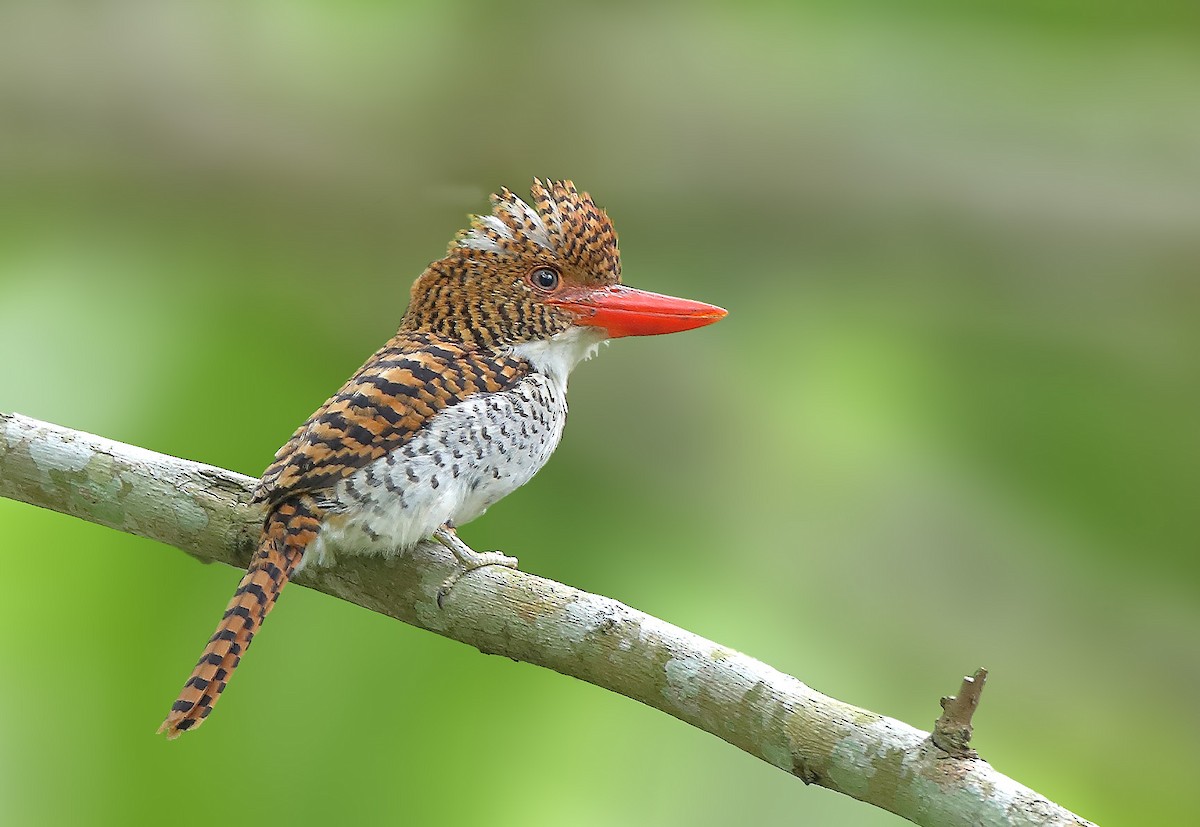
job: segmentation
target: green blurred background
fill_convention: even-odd
[[[1100,823],[1180,823],[1197,812],[1200,666],[1196,499],[1200,472],[1200,8],[1193,2],[819,2],[525,4],[449,2],[37,2],[0,4],[0,408],[256,475],[293,428],[396,328],[412,280],[500,184],[522,189],[534,175],[573,178],[609,210],[621,234],[627,282],[719,303],[732,311],[719,326],[669,338],[621,341],[575,373],[568,437],[542,475],[463,533],[474,546],[518,553],[525,569],[610,596],[756,656],[830,694],[927,729],[961,675],[982,664],[993,670],[978,718],[977,747],[996,767]],[[574,680],[473,650],[304,589],[290,590],[210,726],[174,744],[152,736],[238,578],[161,545],[0,500],[0,821],[6,824],[258,823],[725,824],[897,824],[899,819],[798,781],[666,716]],[[320,673],[303,656],[324,651]]]

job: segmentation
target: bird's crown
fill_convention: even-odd
[[[490,215],[473,216],[469,228],[458,233],[444,258],[432,263],[412,287],[410,304],[400,328],[431,332],[450,339],[484,347],[503,347],[522,342],[547,340],[571,327],[579,316],[560,302],[563,294],[620,284],[620,264],[616,235],[610,220],[587,193],[580,193],[570,181],[533,181],[531,206],[505,187],[492,196],[493,211]]]
[[[579,192],[570,180],[544,182],[535,178],[531,189],[532,207],[506,187],[491,196],[493,211],[490,215],[472,216],[471,228],[460,232],[450,247],[449,253],[475,251],[507,258],[518,257],[536,259],[550,255],[569,267],[600,281],[611,283],[620,282],[620,260],[616,234],[608,215],[596,205],[589,194]]]

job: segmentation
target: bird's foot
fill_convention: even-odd
[[[443,581],[437,592],[437,604],[441,609],[445,598],[453,587],[462,577],[478,568],[494,565],[499,565],[514,569],[518,568],[518,560],[499,551],[475,552],[458,537],[452,526],[444,525],[434,532],[433,538],[453,553],[459,563],[458,569]]]

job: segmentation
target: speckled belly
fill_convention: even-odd
[[[305,556],[305,562],[329,562],[330,553],[372,553],[393,554],[416,545],[447,521],[459,526],[481,515],[487,508],[528,481],[546,463],[560,441],[567,416],[565,388],[536,372],[506,392],[478,395],[443,411],[407,444],[340,481],[329,501],[330,510],[320,534]]]

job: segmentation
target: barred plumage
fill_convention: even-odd
[[[280,503],[267,517],[258,549],[216,629],[191,675],[158,731],[172,739],[203,722],[224,690],[230,677],[301,559],[305,549],[316,537],[319,530],[322,511],[309,496],[299,496]]]
[[[252,499],[256,502],[277,502],[296,492],[325,490],[361,468],[408,443],[437,413],[478,393],[500,393],[528,373],[531,365],[521,359],[465,349],[462,345],[432,334],[400,332],[365,363],[351,379],[309,418],[277,453],[274,461],[265,471]]]
[[[493,196],[493,214],[478,217],[413,284],[409,307],[395,336],[293,434],[264,473],[253,498],[269,508],[257,553],[200,660],[161,727],[171,738],[204,722],[288,579],[312,558],[325,561],[329,547],[352,552],[398,553],[433,534],[449,533],[531,478],[556,448],[565,423],[567,374],[606,338],[673,332],[712,323],[725,314],[720,308],[622,287],[616,235],[606,214],[568,181],[534,181],[532,207],[506,189]],[[477,556],[459,543],[446,541],[468,570],[497,562],[496,556]]]

